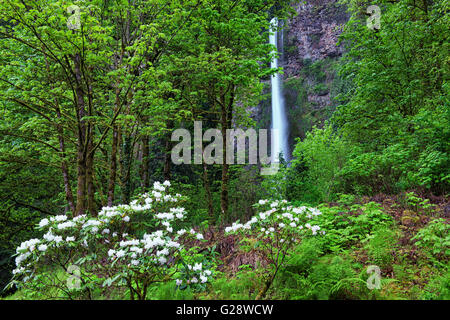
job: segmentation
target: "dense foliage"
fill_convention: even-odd
[[[394,3],[390,1],[377,2],[382,11],[380,30],[372,30],[366,27],[365,3],[358,1],[346,1],[352,15],[341,36],[341,41],[348,49],[340,64],[340,76],[351,83],[351,87],[337,97],[341,103],[333,115],[329,124],[310,132],[305,139],[297,144],[294,153],[298,159],[296,165],[307,169],[302,178],[303,190],[312,186],[317,200],[329,200],[331,194],[339,193],[374,194],[379,192],[396,193],[414,188],[421,188],[443,195],[449,190],[450,167],[449,158],[450,147],[449,68],[448,54],[449,48],[449,1],[399,1]]]
[[[192,163],[172,163],[171,152],[175,144],[171,135],[177,128],[193,132],[195,120],[203,122],[201,132],[216,128],[215,143],[222,137],[222,156],[227,159],[228,128],[268,128],[266,119],[255,117],[255,109],[267,106],[267,84],[276,70],[269,67],[276,54],[268,41],[272,17],[287,21],[294,15],[298,0],[144,0],[128,1],[82,0],[74,3],[64,0],[0,1],[0,284],[4,298],[16,299],[450,299],[449,247],[450,189],[449,0],[418,0],[378,1],[342,0],[350,16],[339,39],[345,53],[337,60],[301,61],[300,77],[286,79],[287,103],[297,103],[301,108],[288,115],[295,141],[290,164],[282,160],[277,174],[261,176],[261,165],[206,163],[194,155]],[[334,69],[333,106],[322,111],[304,103],[312,92],[319,95],[328,90],[320,81],[330,77],[323,66]],[[367,8],[371,4],[381,7],[380,28],[367,28]],[[312,87],[305,91],[302,85],[309,81]],[[305,1],[313,7],[318,1]]]

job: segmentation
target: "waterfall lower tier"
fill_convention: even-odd
[[[279,162],[280,157],[280,153],[282,153],[285,160],[289,160],[288,134],[288,126],[281,83],[281,77],[278,72],[272,76],[271,80],[272,98],[272,129],[274,130],[274,134],[272,146],[272,162]],[[272,18],[269,39],[270,44],[274,45],[278,53],[278,46],[277,44],[278,34],[277,30],[278,22],[277,18]],[[271,62],[271,68],[278,68],[278,58],[275,56]]]

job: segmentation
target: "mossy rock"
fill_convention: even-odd
[[[413,210],[404,210],[402,214],[401,221],[402,225],[409,226],[411,226],[417,224],[420,220],[420,219]]]

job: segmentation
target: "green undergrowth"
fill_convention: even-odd
[[[319,205],[322,213],[319,217],[321,229],[324,233],[319,236],[302,240],[289,254],[287,262],[283,268],[279,270],[265,299],[277,299],[298,300],[317,299],[321,300],[340,299],[364,300],[371,299],[409,299],[446,300],[450,299],[449,239],[449,226],[443,218],[432,218],[422,227],[417,229],[406,243],[400,244],[407,230],[385,210],[379,202],[356,203],[354,196],[342,195],[338,203]],[[147,293],[147,299],[160,300],[189,300],[194,299],[239,300],[252,300],[256,298],[261,284],[264,280],[264,268],[250,265],[240,265],[238,272],[226,271],[216,271],[213,279],[203,292],[179,288],[172,282],[153,285]],[[11,300],[34,299],[48,299],[53,295],[58,297],[58,292],[33,292],[20,290],[4,299]],[[129,299],[127,291],[117,292],[93,289],[91,299]],[[433,217],[437,215],[426,202],[422,201],[410,209],[417,213]],[[61,270],[48,270],[47,281],[66,281],[67,278]],[[376,266],[380,271],[379,288],[369,288],[368,283],[373,283],[374,273],[369,271],[369,266]]]

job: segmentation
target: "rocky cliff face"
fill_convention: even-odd
[[[281,63],[284,69],[284,91],[290,130],[289,144],[293,146],[297,137],[304,138],[306,133],[314,125],[321,125],[333,112],[337,104],[334,98],[341,90],[344,84],[337,75],[336,70],[337,62],[343,53],[343,47],[337,44],[343,26],[349,17],[344,6],[338,4],[338,0],[308,0],[295,6],[297,15],[286,22],[283,39],[284,52]]]
[[[341,56],[343,51],[342,46],[337,46],[338,39],[342,26],[348,19],[345,8],[338,4],[336,0],[309,0],[304,3],[300,3],[294,6],[297,15],[288,21],[285,32],[285,47],[289,51],[285,52],[284,67],[286,77],[294,76],[298,75],[304,64],[305,59],[314,62],[328,58],[336,58]]]

